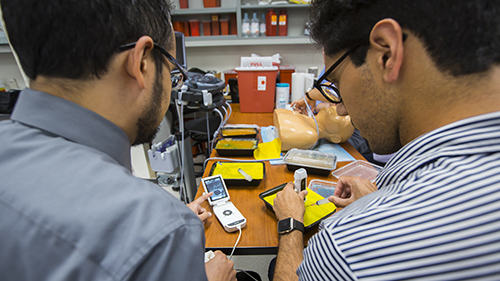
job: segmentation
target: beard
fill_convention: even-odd
[[[133,146],[138,145],[144,143],[150,143],[154,139],[156,135],[159,130],[159,126],[164,114],[162,115],[160,111],[162,106],[161,106],[163,99],[163,91],[164,93],[162,78],[162,68],[157,68],[155,79],[152,91],[152,96],[151,100],[149,104],[145,109],[142,115],[138,120],[136,124],[137,128],[137,133],[136,138],[132,144]]]

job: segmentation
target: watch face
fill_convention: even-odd
[[[289,217],[288,219],[284,219],[279,221],[278,224],[278,232],[281,232],[286,231],[291,229],[291,221],[292,221]]]

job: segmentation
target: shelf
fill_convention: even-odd
[[[305,36],[289,37],[282,37],[278,36],[274,37],[250,38],[240,38],[235,35],[230,36],[210,36],[190,37],[186,37],[186,42],[185,40],[186,47],[199,47],[222,46],[240,46],[263,45],[276,45],[299,44],[313,44],[309,37]]]
[[[307,4],[278,4],[274,5],[242,5],[241,8],[240,6],[241,10],[245,10],[264,9],[270,9],[289,8],[307,8],[311,5]]]
[[[230,7],[228,8],[212,8],[192,9],[177,9],[172,12],[172,16],[181,15],[185,15],[206,14],[210,14],[231,13],[236,13],[236,7]]]

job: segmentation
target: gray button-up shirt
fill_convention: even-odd
[[[41,92],[28,89],[22,91],[10,120],[0,122],[0,280],[206,280],[203,255],[205,241],[203,224],[196,215],[178,200],[154,184],[134,177],[130,170],[130,145],[128,137],[120,128],[101,116],[66,100]]]

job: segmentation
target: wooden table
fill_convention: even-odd
[[[279,185],[293,180],[294,173],[288,170],[286,165],[272,165],[267,161],[265,164],[265,177],[259,186],[243,188],[241,187],[228,188],[231,200],[234,204],[247,219],[247,225],[242,231],[242,237],[234,253],[240,255],[273,254],[277,253],[278,240],[277,227],[277,220],[273,212],[267,209],[265,203],[259,198],[259,194],[267,190]],[[227,233],[223,228],[215,216],[212,216],[205,225],[206,245],[207,250],[221,250],[226,254],[230,254],[240,232]],[[239,104],[232,104],[232,113],[228,121],[231,124],[256,124],[260,126],[268,126],[273,125],[273,113],[241,113]],[[364,160],[363,156],[356,150],[348,142],[339,144],[356,159]],[[318,179],[336,181],[330,172],[328,176],[320,176],[309,174],[307,180]],[[304,242],[306,243],[318,230],[316,226],[306,232]],[[217,160],[209,160],[206,168],[203,177],[207,177],[213,164]],[[203,188],[200,184],[196,197],[197,198],[203,194]],[[337,162],[337,168],[342,167],[350,162]],[[212,212],[212,209],[206,201],[202,206]],[[215,150],[211,153],[211,157],[218,157]]]

